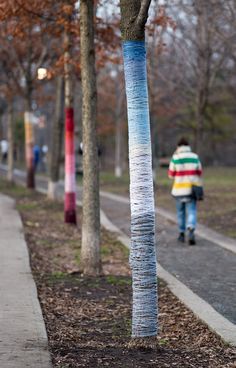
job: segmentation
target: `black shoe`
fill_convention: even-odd
[[[188,241],[189,245],[195,245],[196,243],[194,231],[194,229],[188,229]]]
[[[184,243],[185,241],[185,236],[184,232],[180,232],[182,233],[179,233],[178,240],[179,242]]]

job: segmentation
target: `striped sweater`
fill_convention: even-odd
[[[181,146],[178,147],[171,160],[168,173],[169,178],[174,178],[174,181],[171,194],[175,197],[186,196],[190,196],[192,192],[192,185],[202,185],[201,174],[202,176],[202,167],[198,155],[192,152],[190,146]]]

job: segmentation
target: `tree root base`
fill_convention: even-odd
[[[127,345],[128,348],[131,349],[150,350],[158,350],[158,351],[162,350],[162,349],[159,344],[159,342],[157,338],[157,336],[153,336],[149,337],[138,337],[132,338],[130,342]]]
[[[76,213],[74,209],[74,211],[72,210],[68,211],[65,211],[64,215],[64,219],[65,223],[70,224],[76,225],[77,223],[76,217]]]

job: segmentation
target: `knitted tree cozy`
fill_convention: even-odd
[[[133,293],[132,332],[132,337],[145,337],[157,335],[157,279],[155,245],[155,212],[153,188],[151,143],[146,65],[146,54],[144,36],[144,28],[146,21],[148,8],[151,1],[133,1],[129,2],[124,0],[121,3],[123,46],[123,53],[128,113],[129,151],[130,185],[131,220],[131,238],[130,263],[132,271]],[[126,10],[130,12],[126,16]],[[133,21],[136,16],[136,22]],[[138,22],[141,17],[141,23]]]

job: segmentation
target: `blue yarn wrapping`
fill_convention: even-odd
[[[131,212],[131,234],[130,263],[132,270],[133,303],[132,320],[132,337],[144,337],[157,335],[157,279],[155,245],[155,214],[152,171],[152,161],[148,96],[146,62],[146,50],[144,41],[123,41],[123,47],[124,69],[127,100],[129,141],[130,194]]]

